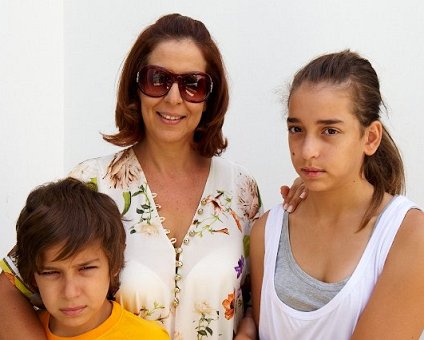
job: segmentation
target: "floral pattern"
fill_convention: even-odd
[[[164,322],[164,320],[168,318],[168,315],[161,314],[166,310],[165,306],[155,301],[152,308],[150,309],[143,305],[140,309],[138,314],[137,315],[145,319],[149,319],[151,320],[153,319],[162,323]]]
[[[195,305],[195,309],[198,314],[200,314],[200,318],[199,318],[195,327],[197,334],[197,340],[201,340],[205,337],[213,336],[214,334],[212,323],[219,319],[219,311],[214,311],[212,307],[207,302],[203,301]]]
[[[130,187],[132,183],[138,182],[140,175],[142,171],[138,161],[132,149],[127,149],[114,155],[113,159],[108,166],[107,171],[105,178],[110,184],[111,187],[124,189],[122,188]]]
[[[229,320],[234,316],[235,306],[234,308],[234,304],[235,292],[228,294],[227,298],[222,302],[222,305],[225,309],[225,317],[228,321]]]
[[[235,270],[237,274],[237,278],[239,278],[241,275],[243,271],[244,267],[244,261],[245,263],[244,259],[243,254],[238,261],[238,263],[236,267],[234,267]]]
[[[152,201],[149,197],[148,192],[147,183],[139,186],[138,190],[134,193],[129,192],[131,198],[138,196],[140,196],[140,199],[138,207],[136,207],[136,212],[139,216],[139,221],[130,228],[130,234],[137,232],[144,233],[148,235],[158,235],[161,228],[160,221],[155,221],[155,209]]]

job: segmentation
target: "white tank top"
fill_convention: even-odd
[[[389,203],[378,220],[373,233],[356,268],[345,285],[335,297],[322,307],[314,311],[304,312],[296,310],[283,303],[278,297],[275,290],[274,281],[275,266],[283,220],[284,211],[281,204],[276,206],[270,210],[265,227],[265,241],[264,272],[261,295],[259,334],[261,340],[283,340],[332,339],[345,340],[350,339],[359,318],[368,301],[372,291],[383,268],[386,258],[399,228],[407,212],[412,208],[417,208],[417,205],[403,196],[396,196]]]

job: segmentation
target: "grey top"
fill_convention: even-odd
[[[296,262],[293,256],[289,238],[288,219],[288,213],[285,211],[276,262],[275,275],[275,281],[274,281],[276,293],[280,300],[287,305],[292,308],[299,311],[313,311],[319,309],[330,301],[345,285],[349,277],[339,282],[333,283],[328,283],[320,281],[305,273]]]

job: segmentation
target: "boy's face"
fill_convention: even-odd
[[[111,304],[106,298],[108,292],[110,281],[108,260],[99,242],[93,242],[70,258],[58,261],[53,261],[61,251],[63,244],[56,245],[46,250],[42,258],[42,265],[38,273],[35,273],[35,280],[45,307],[51,315],[49,327],[54,334],[60,336],[75,336],[91,330],[101,324],[111,314]]]

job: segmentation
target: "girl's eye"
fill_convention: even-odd
[[[289,126],[288,129],[289,133],[298,133],[302,131],[300,127],[294,126]]]
[[[87,271],[98,268],[95,266],[84,266],[79,268],[81,269],[79,270],[83,271]]]
[[[338,134],[338,130],[337,130],[333,128],[327,128],[322,132],[326,135],[333,135]]]

